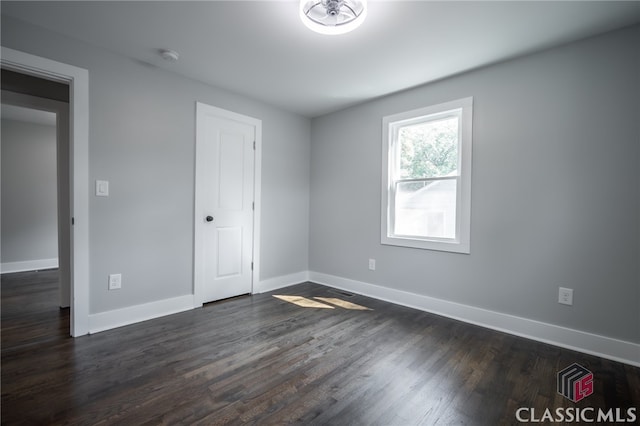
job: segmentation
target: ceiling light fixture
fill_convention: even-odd
[[[322,34],[334,35],[347,33],[355,29],[360,26],[366,17],[367,13],[367,0],[300,0],[300,17],[302,21],[309,29]]]

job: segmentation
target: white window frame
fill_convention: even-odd
[[[382,176],[381,231],[381,244],[433,250],[470,254],[471,186],[472,144],[472,119],[473,97],[469,97],[383,117]],[[460,121],[458,148],[460,170],[457,177],[456,206],[456,238],[444,238],[398,235],[394,235],[394,213],[396,181],[401,180],[394,177],[397,162],[395,156],[397,144],[397,137],[399,129],[405,126],[431,120],[440,116],[444,117],[459,113]]]

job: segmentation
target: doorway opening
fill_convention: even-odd
[[[30,276],[28,289],[18,289],[38,300],[39,280],[49,295],[41,300],[53,308],[58,307],[68,309],[52,318],[64,323],[69,332],[69,310],[71,303],[71,248],[69,112],[69,88],[67,84],[50,81],[3,69],[1,77],[2,85],[2,216],[2,263],[3,285],[25,276]],[[22,304],[26,314],[29,309],[31,298],[25,298]],[[6,281],[4,274],[23,273]],[[45,274],[31,273],[44,270],[49,272]],[[52,284],[57,286],[52,295]]]
[[[59,268],[66,267],[68,276],[66,293],[60,292],[60,304],[69,306],[69,325],[70,333],[73,337],[89,334],[89,229],[88,134],[88,70],[7,48],[1,46],[0,63],[3,73],[2,79],[3,87],[10,79],[5,77],[5,72],[16,74],[18,79],[28,79],[28,83],[20,85],[23,89],[3,90],[1,101],[32,109],[45,110],[49,108],[56,113],[56,132],[65,132],[68,143],[57,146],[58,170],[67,172],[58,173],[58,195],[66,196],[66,200],[58,200],[59,240],[68,242],[67,248],[58,249]],[[51,87],[58,87],[66,94],[67,102],[51,99],[51,94],[43,96],[41,91],[43,85]],[[45,108],[37,102],[49,103]],[[66,105],[60,108],[59,103]],[[66,165],[60,166],[66,160]]]

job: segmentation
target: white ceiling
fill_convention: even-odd
[[[179,74],[239,93],[309,117],[317,116],[391,93],[430,82],[482,66],[640,22],[640,1],[568,1],[564,2],[548,1],[533,2],[519,1],[370,1],[368,19],[355,32],[339,36],[324,36],[309,31],[298,19],[298,1],[228,1],[30,2],[11,2],[2,0],[1,13],[166,69]],[[164,62],[157,53],[159,48],[171,48],[181,53],[178,63]]]

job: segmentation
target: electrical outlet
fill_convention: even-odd
[[[113,290],[120,289],[122,284],[122,275],[120,274],[110,274],[109,276],[108,285],[109,283],[108,288],[109,290]]]
[[[573,303],[573,289],[559,287],[559,290],[558,303],[568,305],[572,305]]]
[[[369,270],[370,270],[374,271],[376,268],[376,260],[374,259],[369,259],[369,263],[368,266]]]

